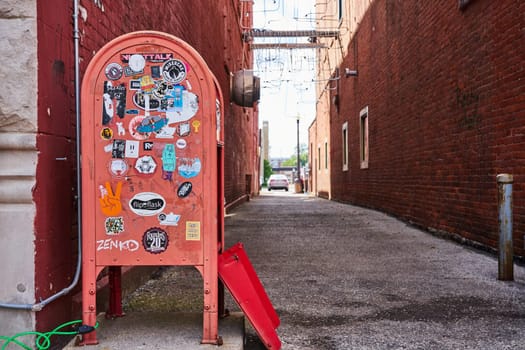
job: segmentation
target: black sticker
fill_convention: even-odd
[[[149,229],[144,233],[142,241],[145,250],[153,254],[158,254],[163,252],[167,249],[169,241],[167,233],[160,228],[154,227]]]
[[[181,184],[178,189],[177,192],[178,197],[183,198],[187,197],[191,192],[192,190],[192,183],[190,182],[185,182]]]
[[[144,142],[143,145],[143,150],[145,151],[149,151],[153,150],[153,142]]]
[[[125,157],[125,150],[126,140],[116,139],[114,140],[113,141],[112,154],[112,158],[121,158],[121,159]]]
[[[161,67],[159,66],[151,66],[151,74],[152,78],[160,78],[161,76]]]
[[[172,84],[177,84],[183,81],[186,77],[186,68],[185,64],[181,61],[176,59],[172,59],[165,62],[162,67],[162,76],[165,81]]]

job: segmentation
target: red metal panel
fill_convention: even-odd
[[[219,256],[218,263],[219,276],[241,308],[257,332],[267,349],[281,349],[281,343],[275,330],[279,326],[280,321],[278,316],[243,248],[242,243],[238,243]]]
[[[85,324],[94,325],[96,314],[96,277],[105,266],[152,265],[194,265],[203,275],[204,302],[202,343],[214,344],[218,343],[218,283],[217,266],[218,246],[222,246],[222,233],[217,226],[220,221],[217,195],[223,192],[216,174],[222,174],[222,164],[217,157],[217,95],[212,74],[200,55],[186,43],[166,33],[146,31],[127,34],[115,39],[100,49],[88,66],[82,85],[82,141],[83,319]],[[117,275],[113,275],[111,315],[122,315]],[[92,332],[83,336],[83,345],[97,344],[96,333]]]

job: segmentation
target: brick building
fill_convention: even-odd
[[[0,263],[8,268],[0,271],[0,334],[8,335],[27,330],[49,330],[73,317],[71,293],[50,303],[38,312],[8,308],[4,305],[35,304],[66,288],[73,280],[77,255],[76,214],[75,87],[73,21],[74,1],[58,0],[7,0],[0,4],[1,55],[4,63],[0,69],[0,75],[11,87],[0,92],[0,159],[4,165],[0,174]],[[251,26],[251,3],[242,1],[189,1],[169,2],[158,0],[109,1],[103,0],[80,0],[79,5],[80,61],[80,78],[95,53],[107,42],[124,33],[140,30],[155,30],[170,33],[186,41],[202,55],[219,82],[225,100],[225,203],[233,203],[258,190],[258,117],[256,109],[236,106],[230,103],[230,75],[235,71],[251,68],[252,54],[247,44],[241,40],[242,28]]]
[[[514,175],[514,252],[522,257],[525,253],[523,237],[525,230],[525,41],[523,30],[525,3],[520,0],[489,1],[485,0],[429,2],[415,1],[365,0],[347,1],[328,1],[319,25],[324,28],[336,25],[341,34],[337,40],[319,39],[331,49],[320,51],[319,79],[327,82],[318,89],[317,116],[310,128],[310,163],[312,167],[312,191],[322,196],[384,211],[426,229],[497,249],[498,223],[496,174],[509,173]]]

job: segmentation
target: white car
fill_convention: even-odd
[[[271,174],[268,180],[268,190],[270,191],[273,189],[283,189],[288,192],[289,182],[286,176],[281,174]]]

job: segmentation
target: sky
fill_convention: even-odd
[[[261,97],[259,105],[259,123],[262,128],[262,121],[269,121],[270,158],[287,158],[296,154],[297,136],[297,119],[299,115],[300,144],[308,144],[308,128],[315,117],[316,98],[315,85],[316,53],[314,49],[262,49],[254,51],[254,67],[255,75],[261,78]],[[314,22],[310,20],[313,10],[313,0],[255,0],[254,7],[254,28],[270,30],[298,30],[315,29]],[[268,39],[262,38],[256,38],[255,42],[307,42],[305,38]]]

